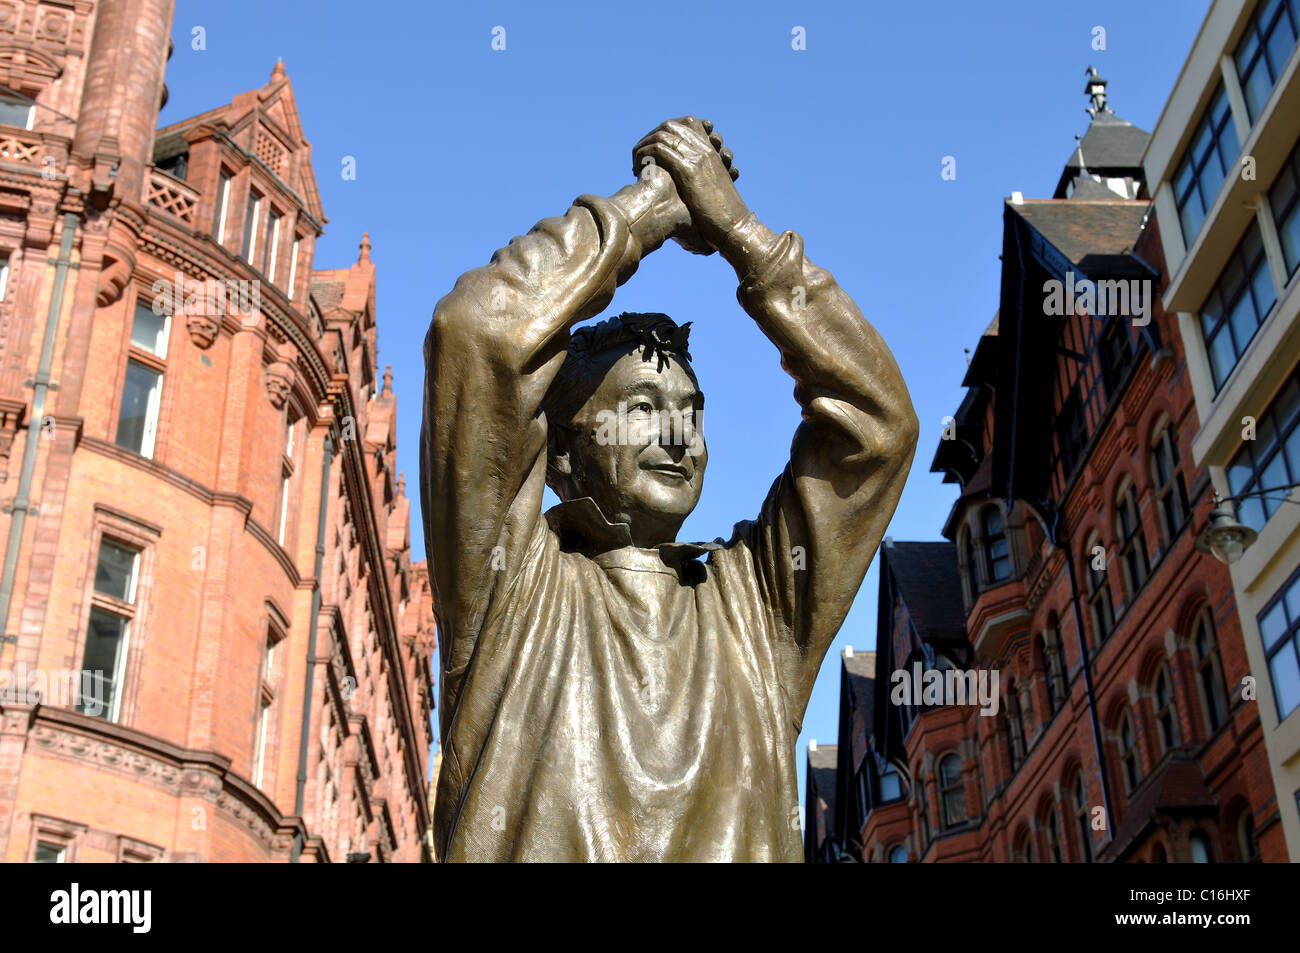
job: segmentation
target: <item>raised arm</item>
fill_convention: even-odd
[[[670,172],[701,236],[733,266],[740,281],[738,300],[780,352],[782,365],[793,378],[803,419],[794,436],[789,465],[772,486],[757,522],[739,524],[731,545],[749,552],[760,589],[780,631],[788,689],[800,719],[821,661],[847,613],[896,506],[914,454],[918,425],[901,373],[883,340],[829,273],[805,260],[802,239],[790,230],[778,236],[750,214],[718,157],[716,132],[689,118],[666,123],[639,144],[638,154],[650,155]]]

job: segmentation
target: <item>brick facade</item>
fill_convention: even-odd
[[[288,76],[277,63],[267,84],[199,116],[156,130],[172,10],[170,0],[124,0],[118,3],[23,3],[15,39],[27,52],[0,82],[36,100],[30,130],[0,126],[13,145],[0,175],[0,254],[8,252],[9,280],[0,311],[0,467],[4,484],[0,534],[15,551],[0,671],[48,676],[94,667],[90,646],[119,631],[111,708],[101,718],[50,692],[0,701],[0,858],[18,862],[57,847],[65,860],[344,860],[350,854],[395,861],[427,860],[426,770],[430,744],[432,616],[423,568],[409,563],[409,507],[395,463],[395,402],[390,375],[375,368],[375,273],[367,237],[349,268],[314,270],[314,247],[325,221]],[[126,587],[113,593],[112,559],[124,560]]]

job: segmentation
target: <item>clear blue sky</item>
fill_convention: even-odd
[[[317,249],[316,268],[342,267],[354,261],[363,230],[371,235],[377,272],[378,360],[392,365],[398,402],[398,459],[411,495],[413,559],[424,555],[417,488],[424,334],[435,303],[462,273],[544,217],[561,214],[580,193],[610,194],[631,180],[631,145],[665,118],[689,114],[711,119],[735,153],[741,194],[764,223],[801,232],[809,259],[830,270],[888,342],[908,384],[923,429],[915,463],[889,532],[895,539],[936,540],[957,491],[928,470],[943,418],[959,404],[965,357],[997,308],[1002,200],[1014,190],[1047,198],[1087,121],[1083,74],[1090,63],[1109,81],[1110,104],[1121,117],[1151,131],[1208,7],[1207,0],[1123,0],[893,3],[819,2],[490,3],[199,2],[179,0],[167,79],[171,95],[159,124],[173,123],[266,83],[276,57],[283,57],[309,142],[328,224]],[[727,537],[735,520],[752,518],[787,457],[799,413],[776,352],[736,303],[734,274],[716,256],[697,259],[671,244],[647,260],[616,297],[611,310],[662,311],[693,323],[691,349],[708,401],[705,427],[711,458],[702,498],[681,539]],[[817,682],[799,743],[800,774],[808,739],[836,740],[840,649],[874,647],[877,573],[874,563]],[[956,157],[956,181],[940,179],[943,156]],[[793,27],[806,30],[806,50],[791,50]],[[1106,51],[1092,49],[1094,26],[1106,28]],[[505,27],[506,51],[492,51],[495,26]],[[206,30],[206,50],[192,50],[193,27]],[[355,157],[356,180],[341,178],[345,155]]]

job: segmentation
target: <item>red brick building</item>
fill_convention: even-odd
[[[1089,77],[1093,119],[1050,200],[1026,200],[1016,193],[1005,203],[1000,308],[974,349],[965,378],[966,395],[946,427],[931,468],[961,488],[942,531],[948,543],[885,542],[881,550],[877,665],[871,691],[842,692],[836,834],[839,852],[868,861],[1285,861],[1287,856],[1231,583],[1226,567],[1193,547],[1213,503],[1209,477],[1190,463],[1198,420],[1176,316],[1163,312],[1159,296],[1167,282],[1158,226],[1147,197],[1141,162],[1148,134],[1119,119],[1105,104],[1105,82]],[[996,714],[944,697],[938,705],[894,694],[896,671],[973,672],[996,690]]]
[[[0,288],[0,537],[6,544],[0,604],[0,856],[7,861],[427,860],[426,768],[430,744],[432,617],[423,572],[409,563],[409,515],[403,479],[394,470],[395,402],[389,373],[378,379],[375,363],[375,269],[365,237],[355,264],[314,271],[314,247],[326,222],[288,77],[277,63],[267,84],[205,114],[157,130],[172,13],[171,0],[66,3],[26,0],[14,7],[0,61]]]

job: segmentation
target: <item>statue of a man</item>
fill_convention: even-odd
[[[639,180],[608,198],[584,195],[561,217],[546,219],[465,275],[437,305],[425,345],[427,371],[420,487],[442,657],[440,712],[443,756],[434,820],[436,850],[441,860],[636,861],[797,861],[802,859],[795,744],[819,666],[849,608],[896,505],[914,453],[918,424],[896,362],[877,333],[827,272],[807,262],[797,233],[774,234],[751,214],[734,186],[730,154],[711,125],[688,117],[663,123],[633,149]],[[572,326],[601,312],[641,259],[672,237],[698,253],[717,252],[736,269],[739,302],[777,348],[803,412],[787,466],[770,489],[757,519],[736,524],[729,542],[676,543],[678,530],[699,499],[707,458],[698,416],[703,400],[686,348],[686,330],[664,315],[626,315],[571,332]],[[563,502],[542,514],[543,487],[549,485]]]

